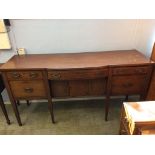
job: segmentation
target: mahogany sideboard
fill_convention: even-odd
[[[110,96],[117,95],[128,95],[139,94],[142,100],[144,100],[146,96],[151,76],[153,65],[153,63],[142,54],[136,50],[120,50],[116,51],[106,51],[78,53],[54,54],[38,54],[34,55],[14,56],[0,68],[2,73],[5,84],[7,90],[19,125],[22,125],[16,102],[18,100],[22,99],[26,100],[39,99],[48,99],[50,113],[51,113],[52,121],[54,124],[54,118],[53,109],[52,98],[61,98],[91,96],[106,96],[105,111],[105,120],[109,119],[108,118],[109,104]]]

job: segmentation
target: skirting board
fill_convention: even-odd
[[[74,101],[89,100],[101,100],[106,98],[102,96],[100,97],[86,97],[72,98],[66,98],[56,99],[52,99],[53,103],[55,102],[66,101]],[[34,103],[47,102],[47,100],[31,100],[32,103]],[[112,96],[111,99],[121,99],[125,98],[125,96]],[[3,103],[7,104],[11,104],[11,102],[10,101],[6,101]],[[24,100],[19,101],[22,103],[26,103],[26,101]],[[133,99],[133,97],[137,97],[137,95],[135,96],[131,96]]]

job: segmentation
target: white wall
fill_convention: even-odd
[[[153,45],[155,41],[155,19],[150,20],[146,19],[144,20],[139,20],[138,23],[137,33],[136,44],[136,49],[137,49],[147,56],[150,57],[152,51]]]
[[[150,56],[151,51],[153,43],[155,39],[155,20],[143,20],[129,19],[121,20],[123,19],[117,20],[119,19],[109,20],[105,19],[99,20],[95,19],[89,20],[62,20],[11,20],[11,30],[9,34],[12,44],[12,50],[6,51],[0,51],[0,63],[5,62],[16,53],[16,48],[25,48],[28,54],[35,53],[52,53],[73,52],[96,51],[114,50],[121,49],[133,49],[135,48],[139,50],[147,56]]]
[[[13,45],[13,49],[18,48],[25,48],[29,54],[34,53],[52,53],[73,52],[96,51],[114,50],[121,49],[131,49],[136,48],[136,39],[137,31],[139,20],[134,20],[136,19],[130,20],[129,19],[123,20],[116,20],[118,19],[110,20],[105,19],[99,20],[96,19],[92,20],[85,20],[80,20],[11,20],[11,30],[10,34]],[[10,52],[4,51],[6,52],[0,52],[0,62],[4,62],[16,53],[11,51]],[[14,31],[15,40],[13,36]]]
[[[12,25],[16,28],[14,30],[16,37],[17,45],[20,47],[25,47],[28,51],[28,53],[50,53],[57,52],[55,53],[66,52],[80,52],[84,51],[105,50],[131,48],[134,46],[133,37],[134,36],[136,20],[25,20],[14,20]]]

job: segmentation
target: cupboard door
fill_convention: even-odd
[[[61,97],[69,97],[69,88],[68,81],[51,81],[50,84],[51,91],[52,93],[52,97],[58,98]]]
[[[102,78],[104,79],[100,79],[90,80],[89,87],[89,95],[94,96],[101,96],[105,94],[106,92],[106,78]]]
[[[70,97],[74,97],[87,96],[89,95],[89,80],[71,80],[73,81],[69,81],[70,96]]]

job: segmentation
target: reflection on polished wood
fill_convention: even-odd
[[[92,52],[65,54],[36,54],[17,56],[17,55],[11,58],[2,68],[3,69],[16,69],[14,70],[21,69],[71,69],[77,69],[94,68],[119,65],[134,65],[145,64],[150,63],[150,60],[145,57],[144,55],[139,52],[135,50],[120,50],[116,51],[112,51],[96,52]]]

